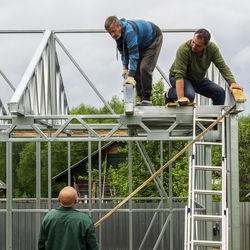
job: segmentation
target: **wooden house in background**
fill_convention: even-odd
[[[116,168],[118,164],[125,161],[127,155],[119,152],[120,147],[122,147],[122,144],[117,142],[109,142],[101,148],[101,152],[102,172],[103,174],[101,184],[101,190],[102,198],[108,198],[112,195],[110,187],[106,184],[106,175],[107,171],[111,165]],[[89,191],[88,188],[88,160],[89,162],[88,155],[81,160],[70,167],[71,177],[71,185],[76,189],[78,193],[78,197],[83,198],[88,198]],[[57,182],[64,182],[66,186],[68,182],[68,169],[67,169],[52,178]],[[99,151],[97,150],[91,154],[91,161],[92,169],[99,169]],[[99,191],[99,183],[98,179],[97,181],[92,181],[92,198],[97,198]]]
[[[2,181],[0,179],[0,198],[5,196],[6,194],[6,184]]]

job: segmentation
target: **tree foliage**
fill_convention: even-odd
[[[239,173],[240,193],[240,200],[243,201],[249,201],[249,198],[244,197],[250,192],[250,139],[250,115],[244,117],[243,116],[239,118]]]
[[[12,155],[13,167],[13,191],[14,197],[35,197],[36,183],[36,143],[13,143],[13,151]],[[247,201],[246,194],[250,192],[250,159],[249,155],[250,147],[250,116],[239,117],[239,155],[240,197],[241,201]],[[125,162],[121,163],[117,166],[111,166],[107,171],[107,183],[111,188],[113,196],[122,197],[129,195],[129,184],[128,158]],[[172,184],[173,195],[178,197],[187,196],[188,188],[188,164],[187,153],[184,153],[177,161],[173,163],[172,170],[173,179]],[[53,142],[51,145],[51,176],[53,177],[68,168],[68,144],[65,142]],[[135,142],[132,142],[132,174],[133,178],[132,185],[133,190],[150,177],[150,174]],[[47,197],[48,193],[48,143],[44,142],[40,144],[41,150],[41,189],[42,197]],[[142,143],[149,157],[153,167],[157,170],[161,167],[159,151],[160,143],[151,141]],[[71,165],[76,163],[88,154],[88,142],[71,142]],[[107,107],[98,108],[83,104],[70,110],[71,115],[90,114],[109,114],[111,113]],[[164,106],[164,85],[161,78],[157,83],[153,85],[152,96],[153,105]],[[0,145],[0,179],[6,182],[6,144],[2,142]],[[152,197],[159,196],[159,191],[153,181],[152,181],[135,196]],[[115,95],[108,103],[116,114],[123,114],[124,110],[124,103]],[[212,147],[213,153],[212,165],[217,166],[221,164],[221,153],[219,147]],[[176,155],[188,142],[176,141],[172,143],[172,156]],[[169,160],[169,142],[163,142],[163,164]],[[167,193],[169,190],[169,175],[168,168],[163,171],[163,185]],[[52,196],[56,197],[63,184],[56,183],[52,179]],[[115,122],[111,119],[85,119],[84,121],[88,123],[98,123]],[[124,153],[128,154],[128,144],[120,150]],[[92,177],[97,179],[98,175],[98,170],[93,170]],[[91,142],[92,152],[97,148],[97,143]],[[214,184],[214,189],[219,189],[221,184]],[[217,178],[216,173],[213,178]]]

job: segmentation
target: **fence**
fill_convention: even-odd
[[[129,227],[129,214],[125,211],[129,209],[127,203],[121,211],[114,214],[97,229],[97,235],[101,250],[122,250],[129,249]],[[32,250],[36,249],[37,240],[36,229],[35,231],[36,225],[37,213],[19,212],[13,212],[13,250]],[[133,204],[134,213],[133,214],[133,249],[138,249],[154,214],[153,210],[158,206],[158,203],[143,203],[139,204]],[[184,240],[184,207],[185,203],[173,203],[175,209],[172,218],[173,231],[175,232],[173,236],[173,249],[183,250]],[[250,203],[240,203],[241,239],[241,250],[250,250]],[[144,243],[141,249],[148,250],[152,249],[166,220],[170,213],[167,209],[166,203],[161,207],[166,210],[158,213],[156,218],[147,238]],[[0,249],[6,249],[6,217],[5,213],[0,213]],[[158,250],[170,250],[170,231],[168,226],[167,228],[162,241],[159,245]],[[19,202],[13,201],[13,208],[18,209],[30,209],[35,208],[35,202]],[[93,212],[91,216],[95,222],[105,213],[101,212]],[[102,204],[102,209],[109,209],[113,208],[115,204],[107,203]],[[88,204],[79,204],[77,208],[84,209],[88,209]],[[214,203],[213,208],[214,212],[218,211],[219,207],[219,203]],[[6,205],[4,201],[0,201],[0,209],[4,209]],[[146,209],[151,212],[136,212],[139,209]],[[47,208],[47,203],[41,203],[41,208]],[[92,209],[98,209],[98,204],[93,204]],[[58,206],[57,202],[53,202],[53,209]],[[40,222],[44,216],[45,213],[40,213]]]

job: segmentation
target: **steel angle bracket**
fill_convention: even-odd
[[[9,140],[9,133],[5,132],[0,132],[0,140],[1,142],[5,142]]]
[[[163,130],[155,130],[157,131],[152,131],[148,132],[147,137],[148,140],[169,140],[169,131]]]
[[[122,116],[124,115],[120,116],[120,122],[122,125],[129,126],[140,126],[141,122],[141,116],[132,116],[134,115],[126,116]]]
[[[192,124],[193,120],[193,115],[189,114],[185,114],[181,113],[183,114],[176,114],[176,123],[179,124]]]
[[[34,123],[34,118],[32,117],[28,117],[16,116],[18,117],[13,117],[12,120],[12,124],[18,126],[29,125],[33,125]]]

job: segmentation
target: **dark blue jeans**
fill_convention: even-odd
[[[201,82],[197,83],[196,84],[187,79],[184,79],[184,96],[188,98],[191,102],[193,101],[195,97],[195,93],[197,93],[204,96],[212,99],[213,103],[213,105],[224,105],[225,99],[225,92],[223,88],[217,84],[216,84],[208,79],[209,78],[204,78]],[[170,101],[175,101],[179,98],[177,98],[176,89],[176,82],[175,77],[170,77],[170,82],[172,86],[173,87],[169,89],[168,93],[168,97]]]

